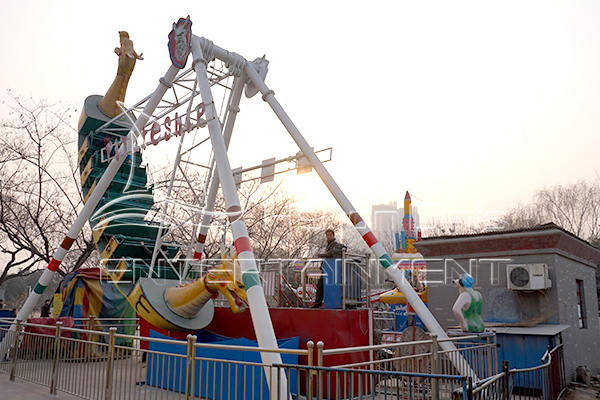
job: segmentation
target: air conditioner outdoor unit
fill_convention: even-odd
[[[548,289],[552,287],[552,281],[549,279],[548,268],[546,264],[513,264],[507,266],[507,284],[509,289],[516,290],[537,290]]]

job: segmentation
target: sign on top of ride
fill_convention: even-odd
[[[191,35],[191,27],[192,23],[188,14],[187,18],[180,18],[177,23],[173,23],[173,28],[169,35],[169,40],[168,45],[170,57],[173,64],[180,69],[184,68],[190,51]]]

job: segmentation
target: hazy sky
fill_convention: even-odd
[[[370,205],[397,201],[400,206],[407,189],[411,192],[424,224],[433,216],[466,215],[474,222],[490,219],[518,201],[530,201],[534,191],[545,186],[594,179],[600,172],[600,2],[596,1],[301,1],[243,1],[115,2],[0,0],[1,100],[5,101],[7,88],[17,95],[82,104],[87,95],[104,94],[114,77],[117,59],[112,50],[118,45],[118,30],[127,30],[145,59],[137,63],[125,102],[130,105],[151,93],[170,65],[166,44],[172,23],[189,14],[193,22],[192,32],[250,60],[265,54],[270,62],[266,82],[304,136],[315,149],[333,147],[333,161],[325,165],[365,220],[369,220]],[[270,157],[284,158],[298,150],[266,103],[258,97],[243,100],[230,150],[231,167],[256,165]],[[302,176],[290,183],[304,196],[311,197],[308,188],[314,188],[311,206],[337,210],[334,200],[324,195],[316,179]],[[0,106],[0,116],[6,117],[6,106]]]

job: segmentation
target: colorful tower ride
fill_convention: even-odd
[[[407,190],[404,200],[404,214],[402,223],[401,240],[401,253],[407,253],[412,254],[417,253],[414,243],[420,240],[420,229],[418,233],[415,232],[415,225],[412,213],[411,198],[409,193]]]
[[[415,229],[415,222],[412,213],[411,196],[407,190],[404,200],[404,213],[401,232],[396,234],[396,242],[397,252],[393,254],[392,258],[397,268],[402,271],[409,284],[418,292],[418,296],[427,304],[427,290],[424,284],[425,276],[426,264],[422,256],[413,245],[421,239],[420,230]],[[409,326],[413,325],[419,328],[425,328],[421,319],[417,317],[413,317],[415,313],[402,292],[397,288],[380,294],[379,300],[389,305],[389,310],[396,314],[396,325],[395,330],[401,332]]]
[[[415,274],[424,275],[425,263],[422,256],[415,247],[414,244],[422,239],[420,229],[415,229],[415,222],[412,213],[411,196],[407,190],[404,200],[404,213],[401,232],[396,234],[396,246],[398,250],[393,255],[393,259],[398,268],[405,271],[408,277],[408,270]]]

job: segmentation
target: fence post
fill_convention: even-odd
[[[495,375],[498,371],[496,370],[497,366],[497,350],[498,346],[497,339],[497,334],[496,329],[492,329],[493,335],[493,342],[492,353],[492,357],[489,357],[492,359],[491,363],[492,363],[491,367],[491,371],[492,371],[490,376]]]
[[[278,260],[278,281],[277,279],[278,285],[278,303],[279,307],[282,307],[282,298],[283,284],[282,279],[283,281],[282,274],[283,269],[282,266],[282,261],[280,257]]]
[[[366,262],[365,266],[366,284],[366,296],[367,307],[372,310],[373,310],[373,304],[371,301],[371,277],[369,267],[369,261],[368,256],[365,261]]]
[[[323,397],[323,383],[322,379],[323,377],[323,373],[320,369],[317,375],[317,399],[321,400]],[[324,344],[321,340],[317,344],[317,366],[322,368],[323,364],[323,352]]]
[[[96,323],[94,315],[89,315],[89,318],[87,322],[87,330],[89,334],[88,340],[91,342],[95,342],[99,341],[99,337],[96,337],[96,335],[92,333],[95,329],[95,323]],[[83,326],[81,327],[85,329]]]
[[[438,338],[437,334],[433,333],[430,335],[431,339],[431,358],[430,362],[431,368],[431,373],[434,375],[439,373],[438,370]],[[438,400],[438,377],[431,377],[432,395],[432,400]]]
[[[307,364],[309,367],[313,365],[313,354],[314,342],[311,340],[310,339],[307,343]]]
[[[187,337],[187,347],[186,366],[187,364],[186,372],[186,376],[185,383],[186,381],[185,392],[185,396],[186,400],[190,400],[190,393],[193,398],[194,394],[195,365],[195,349],[194,347],[197,337],[194,335],[189,334]]]
[[[467,397],[469,400],[473,399],[473,379],[470,375],[467,379]]]
[[[502,391],[503,395],[502,398],[506,400],[510,400],[509,385],[509,368],[508,361],[504,360],[502,360],[502,373],[503,377],[502,384],[503,384]]]
[[[432,374],[437,374],[439,373],[439,369],[438,360],[439,359],[438,348],[439,344],[438,343],[438,338],[437,334],[433,333],[430,335],[431,339],[431,362]]]
[[[340,263],[338,263],[338,259],[335,260],[335,267],[334,271],[338,272],[337,267],[337,266],[341,264],[342,280],[342,310],[346,309],[346,302],[347,292],[346,288],[347,286],[346,281],[347,277],[346,270],[346,254],[345,250],[342,250],[342,257],[340,261]],[[337,277],[335,275],[334,277],[335,281],[337,281]]]
[[[308,387],[307,390],[307,398],[312,399],[312,384],[313,376],[317,372],[312,368],[313,364],[313,359],[314,351],[313,353],[314,343],[311,339],[307,343],[307,365],[308,367],[306,373],[306,378]],[[300,373],[300,370],[297,372]]]
[[[195,354],[196,356],[195,345],[197,340],[197,336],[193,335],[192,351],[191,358],[191,381],[190,388],[191,398],[194,399],[195,393],[195,371],[196,361]],[[200,395],[200,387],[199,389],[199,397]],[[199,383],[201,381],[200,377],[199,379]]]
[[[495,368],[493,369],[498,368],[498,334],[495,329],[492,329],[492,332],[494,332],[494,360],[496,360],[496,361],[493,366]],[[493,372],[497,372],[499,371],[495,371]]]
[[[53,364],[52,371],[52,376],[50,386],[50,394],[56,397],[57,391],[56,386],[57,384],[60,352],[61,328],[63,323],[59,321],[56,324],[54,346]]]
[[[541,360],[543,364],[548,363],[548,366],[544,369],[542,373],[543,387],[543,392],[547,397],[551,396],[553,391],[552,388],[552,372],[553,368],[552,363],[552,348],[549,344],[547,347],[547,353],[548,357],[545,361]]]
[[[13,366],[12,366],[9,380],[13,382],[15,381],[18,350],[19,341],[21,328],[21,320],[17,320],[16,323],[16,328],[14,332],[13,333],[15,334],[15,338],[13,346]],[[7,331],[10,332],[12,331]]]
[[[106,377],[105,396],[105,400],[110,400],[112,397],[112,386],[113,370],[115,350],[115,335],[117,328],[112,326],[109,330],[108,347],[107,364]]]

